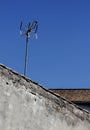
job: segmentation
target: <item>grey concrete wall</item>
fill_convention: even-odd
[[[90,113],[81,109],[69,102],[58,96],[53,94],[36,83],[8,69],[4,66],[0,65],[0,130],[90,130]]]

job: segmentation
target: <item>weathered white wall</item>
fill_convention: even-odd
[[[28,79],[26,79],[22,76],[21,76],[16,73],[11,71],[3,66],[0,66],[0,130],[90,130],[90,113],[83,110],[81,110],[76,106],[59,97],[44,89],[39,85],[33,82]]]

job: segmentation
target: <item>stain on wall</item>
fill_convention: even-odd
[[[23,76],[22,76],[11,70],[2,65],[0,65],[0,130],[90,130],[90,114],[89,112],[79,108],[79,107],[75,105],[56,95],[44,88],[40,85]]]

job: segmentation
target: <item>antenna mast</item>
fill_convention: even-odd
[[[34,34],[37,40],[37,36],[38,22],[37,21],[33,21],[31,24],[29,21],[28,25],[23,27],[23,24],[21,20],[20,29],[20,35],[24,36],[22,35],[26,36],[26,42],[25,55],[25,59],[24,72],[24,76],[26,76],[27,64],[28,50],[28,39],[30,38],[30,34],[32,34],[32,37]]]

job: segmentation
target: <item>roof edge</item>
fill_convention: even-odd
[[[28,88],[29,89],[35,91],[40,95],[46,98],[47,98],[53,102],[56,102],[54,103],[62,107],[68,106],[66,107],[70,112],[72,109],[72,113],[76,116],[77,116],[81,119],[85,119],[85,120],[87,119],[90,123],[90,112],[81,108],[75,104],[65,99],[59,95],[55,93],[54,93],[49,90],[45,88],[41,85],[36,82],[35,82],[28,78],[23,75],[19,74],[15,71],[14,71],[11,69],[1,64],[0,65],[0,73],[4,75],[6,77],[7,75],[8,79],[13,80],[17,80],[14,78],[18,78],[16,79],[20,78],[21,81],[24,85],[26,89],[27,92],[27,86]],[[74,108],[78,109],[77,110],[77,111],[74,111]],[[33,83],[31,87],[30,84],[32,83]],[[82,113],[80,114],[78,114],[78,113],[79,110],[79,113]],[[17,77],[12,77],[15,76]],[[84,113],[84,117],[83,115]],[[6,70],[3,70],[4,69]]]
[[[90,88],[49,88],[49,90],[90,90]]]

